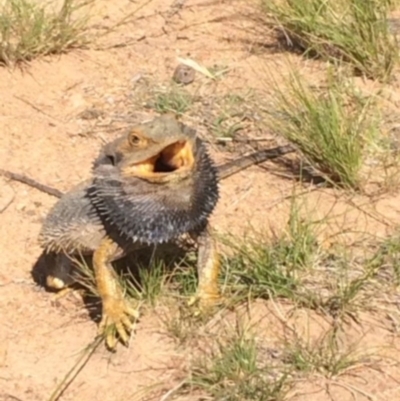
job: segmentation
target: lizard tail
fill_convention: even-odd
[[[226,178],[252,165],[258,164],[263,162],[267,160],[273,159],[286,154],[291,153],[295,151],[294,147],[290,145],[286,145],[270,149],[265,149],[257,151],[247,156],[245,156],[239,159],[228,162],[218,167],[218,174],[219,180]]]

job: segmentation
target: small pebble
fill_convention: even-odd
[[[192,68],[188,66],[183,64],[179,64],[175,69],[173,76],[173,79],[176,83],[181,84],[187,85],[193,82],[195,78],[195,70]]]

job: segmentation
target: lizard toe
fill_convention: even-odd
[[[127,345],[129,341],[129,337],[134,327],[134,322],[139,316],[138,310],[129,305],[128,301],[121,299],[110,298],[103,304],[103,315],[99,327],[99,334],[104,335],[107,346],[111,349],[115,348],[119,338],[123,344]]]

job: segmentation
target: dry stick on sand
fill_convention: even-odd
[[[0,175],[2,175],[12,180],[20,182],[39,190],[52,196],[59,198],[63,195],[63,193],[57,189],[51,187],[40,183],[22,174],[16,173],[11,172],[6,170],[0,169]]]

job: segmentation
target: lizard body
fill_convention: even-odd
[[[92,177],[72,189],[63,196],[60,192],[21,175],[0,170],[3,175],[34,187],[49,194],[60,198],[50,211],[43,224],[38,241],[44,249],[55,257],[54,269],[47,279],[48,286],[60,289],[69,284],[67,278],[71,268],[70,255],[92,255],[97,289],[101,299],[103,308],[99,332],[105,335],[107,345],[113,349],[117,341],[116,331],[123,342],[127,344],[132,326],[132,320],[138,318],[138,311],[127,300],[118,284],[112,262],[131,252],[142,245],[154,245],[172,241],[187,233],[198,242],[198,285],[196,297],[201,308],[213,304],[219,295],[217,281],[219,270],[219,261],[215,244],[210,233],[208,219],[218,200],[218,181],[252,165],[293,151],[293,147],[288,146],[257,152],[216,168],[209,157],[202,141],[196,137],[194,130],[180,123],[173,117],[166,115],[134,127],[129,132],[104,146],[93,166]]]

